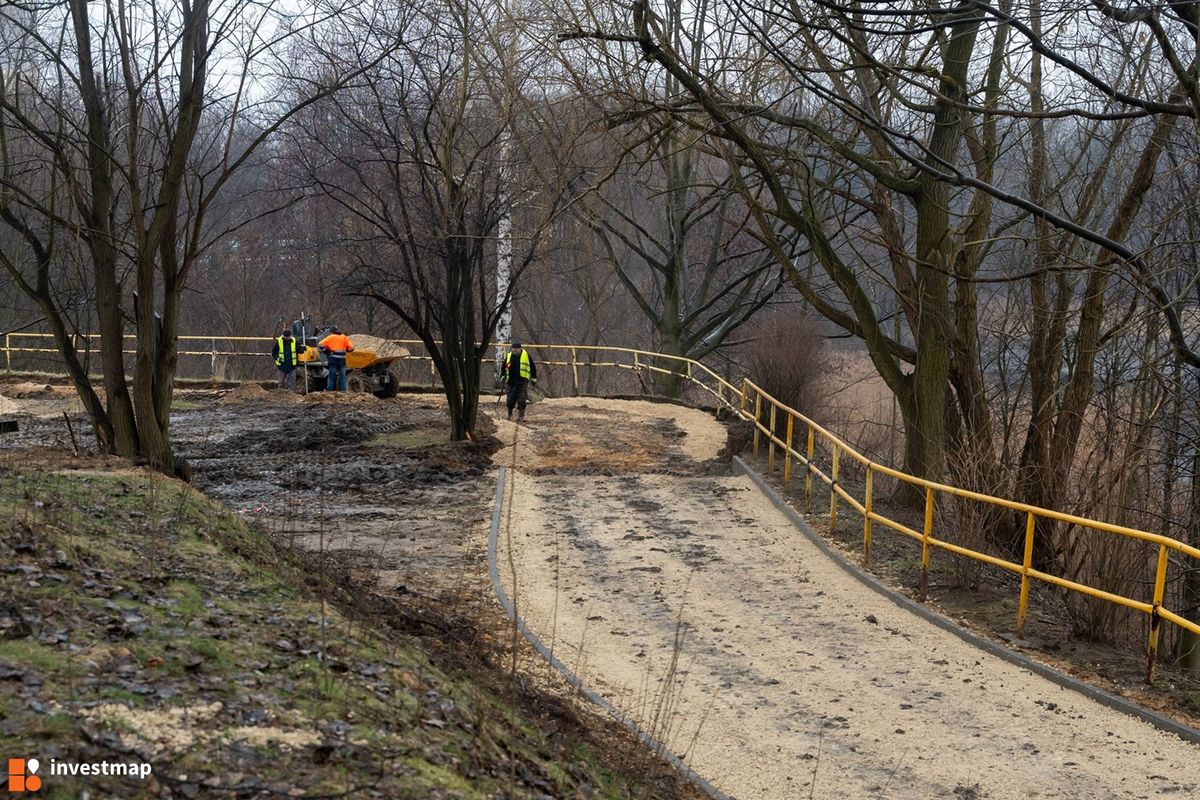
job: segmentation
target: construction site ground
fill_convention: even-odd
[[[1192,797],[1200,791],[1200,748],[986,654],[869,592],[806,541],[746,479],[730,477],[728,429],[703,412],[655,402],[554,398],[531,407],[527,426],[504,420],[503,408],[486,401],[480,433],[500,440],[452,445],[444,441],[443,402],[435,395],[406,395],[384,402],[363,394],[301,397],[249,387],[180,393],[172,431],[199,487],[270,531],[278,543],[330,557],[319,561],[373,592],[411,598],[418,608],[455,607],[479,627],[479,642],[504,649],[506,634],[486,576],[486,540],[497,465],[509,469],[509,496],[500,531],[499,572],[522,617],[561,660],[722,791],[741,798],[839,797],[1068,798]],[[61,413],[73,414],[77,437],[87,436],[68,390],[11,384],[0,388],[22,418],[22,431],[0,438],[0,445],[70,444]],[[521,671],[556,681],[530,648],[516,648]]]

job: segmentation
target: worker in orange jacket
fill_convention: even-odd
[[[349,337],[343,334],[339,327],[333,326],[330,333],[319,342],[319,347],[326,353],[328,366],[326,387],[326,391],[346,391],[347,387],[346,366],[346,357],[348,353],[353,352],[354,347]]]

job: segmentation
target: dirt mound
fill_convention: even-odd
[[[240,385],[226,394],[221,398],[220,402],[227,403],[259,402],[265,400],[272,395],[260,385],[253,383],[246,383]]]
[[[56,417],[61,418],[62,413],[79,414],[84,412],[83,406],[73,386],[67,385],[54,386],[27,381],[0,381],[0,394],[6,402],[0,401],[0,414],[13,414],[18,413],[36,418]],[[94,387],[101,399],[105,398],[101,386]],[[14,403],[16,407],[12,407],[8,403]]]
[[[14,384],[6,388],[5,392],[9,397],[16,398],[25,398],[51,396],[56,393],[55,387],[47,384],[41,384],[29,382],[23,382]]]
[[[496,464],[507,465],[512,461],[514,435],[533,446],[522,455],[521,468],[538,474],[566,473],[599,474],[614,472],[664,472],[694,471],[703,463],[717,457],[728,439],[727,428],[702,411],[651,402],[589,398],[553,398],[540,403],[530,412],[529,425],[516,432],[511,421],[500,418],[501,409],[493,405],[480,405],[484,412],[496,415],[499,439],[507,445],[493,456]]]
[[[304,396],[303,402],[315,404],[326,404],[330,403],[341,404],[360,404],[377,402],[377,398],[369,392],[313,392]]]
[[[409,350],[389,340],[367,335],[353,335],[351,339],[356,352],[370,351],[375,354],[376,358],[385,359],[383,358],[401,357],[409,355]]]
[[[87,452],[75,453],[71,449],[52,444],[39,443],[33,446],[20,445],[0,451],[0,473],[4,470],[13,470],[20,471],[37,469],[52,472],[78,471],[82,472],[101,471],[114,474],[125,472],[132,474],[140,474],[142,468],[132,467],[129,460],[119,456]]]

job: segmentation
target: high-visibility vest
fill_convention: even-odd
[[[354,348],[349,337],[343,334],[330,334],[320,342],[320,346],[326,348],[330,358],[345,359],[347,353],[353,351]]]
[[[519,365],[520,378],[523,380],[528,380],[531,374],[530,359],[528,351],[522,349]],[[508,380],[510,373],[510,366],[512,353],[510,352],[505,359],[505,379]]]
[[[283,337],[278,337],[276,341],[278,350],[275,360],[275,364],[281,367],[290,361],[290,366],[296,367],[298,363],[298,356],[295,338],[287,340],[290,345],[290,359],[285,354],[285,341]]]

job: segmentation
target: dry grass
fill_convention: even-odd
[[[903,449],[903,425],[891,392],[879,375],[865,352],[843,351],[829,354],[825,376],[818,386],[823,421],[834,433],[848,442],[865,455],[883,463],[898,466]]]
[[[1055,510],[1155,532],[1164,510],[1152,507],[1162,499],[1149,477],[1154,471],[1153,455],[1145,444],[1146,420],[1137,420],[1132,403],[1097,397],[1084,415],[1068,487]],[[841,352],[830,355],[829,366],[821,383],[823,421],[831,431],[871,459],[902,467],[903,427],[891,395],[864,352]],[[1156,550],[1138,542],[1084,528],[1054,526],[1052,550],[1057,554],[1057,572],[1067,578],[1120,595],[1149,600]],[[1138,649],[1144,645],[1145,618],[1114,604],[1067,591],[1063,597],[1074,634],[1086,640],[1125,643]],[[993,402],[998,467],[989,486],[976,486],[967,478],[965,486],[1001,497],[1014,497],[1017,468],[1030,417],[1026,398],[1012,397],[1005,403]],[[981,503],[950,497],[938,497],[936,525],[939,537],[978,552],[994,553],[998,527],[1003,525],[1002,515]],[[984,578],[981,562],[955,557],[951,581],[961,588],[976,589]],[[961,476],[981,474],[962,452],[948,454],[949,482],[963,482]],[[876,482],[877,498],[887,492],[887,482]],[[856,474],[852,466],[843,461],[843,475]]]

